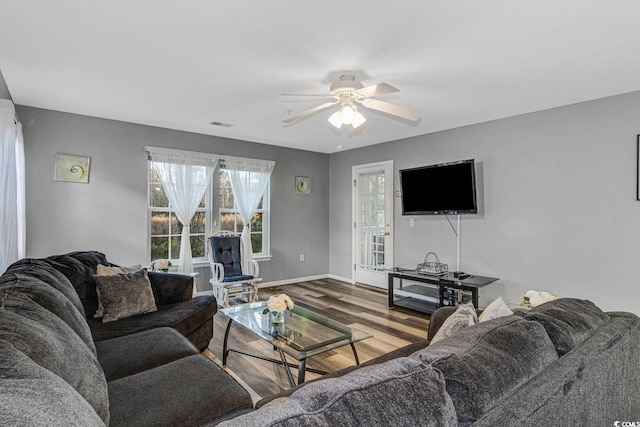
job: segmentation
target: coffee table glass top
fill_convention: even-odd
[[[298,360],[304,359],[320,353],[363,340],[372,336],[366,332],[351,327],[296,305],[292,310],[284,311],[284,324],[272,325],[270,314],[262,314],[267,305],[266,301],[261,301],[220,309],[219,311],[229,318]]]

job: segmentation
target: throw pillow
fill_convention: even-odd
[[[146,269],[141,269],[134,272],[113,275],[95,276],[94,277],[100,291],[104,309],[103,323],[109,322],[136,315],[157,311],[154,297]]]
[[[472,303],[461,304],[452,315],[447,318],[431,341],[431,344],[446,338],[454,334],[458,331],[467,327],[472,326],[478,323],[478,319],[476,311]]]
[[[490,303],[480,315],[478,319],[480,323],[482,322],[500,317],[509,315],[513,314],[512,310],[508,308],[508,307],[501,297],[498,297],[497,299]]]
[[[112,275],[133,272],[142,268],[141,265],[132,266],[132,267],[106,266],[99,264],[97,266],[97,275]],[[103,317],[104,311],[104,307],[101,298],[100,290],[97,286],[96,289],[98,300],[98,308],[95,313],[93,317],[95,318],[99,318]]]

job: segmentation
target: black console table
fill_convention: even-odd
[[[463,278],[456,278],[452,272],[441,276],[435,276],[423,274],[419,274],[414,270],[396,269],[388,273],[388,295],[389,307],[398,306],[429,314],[443,306],[455,305],[466,302],[471,302],[478,309],[478,293],[480,288],[498,280],[497,278],[473,275],[469,275]]]

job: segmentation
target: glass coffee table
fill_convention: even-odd
[[[291,310],[284,311],[284,323],[272,325],[270,313],[262,314],[266,306],[266,300],[219,309],[229,319],[225,333],[223,344],[223,365],[226,365],[229,352],[235,352],[275,363],[281,364],[284,368],[290,385],[295,386],[294,376],[291,371],[291,367],[298,369],[298,384],[304,383],[306,371],[323,374],[328,372],[306,367],[306,360],[315,355],[344,346],[350,345],[357,365],[360,363],[354,343],[372,337],[368,333],[348,326],[304,308],[296,306]],[[229,348],[228,341],[231,326],[235,323],[239,324],[273,346],[274,350],[278,351],[280,360],[234,348]],[[298,364],[289,363],[286,359],[286,354],[297,360]]]

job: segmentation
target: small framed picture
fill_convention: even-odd
[[[89,177],[90,157],[78,156],[57,153],[55,157],[55,168],[54,177],[55,181],[69,182],[84,183],[88,183]]]
[[[298,176],[296,177],[295,178],[295,193],[301,195],[309,195],[310,193],[310,178],[308,177],[304,177]]]

